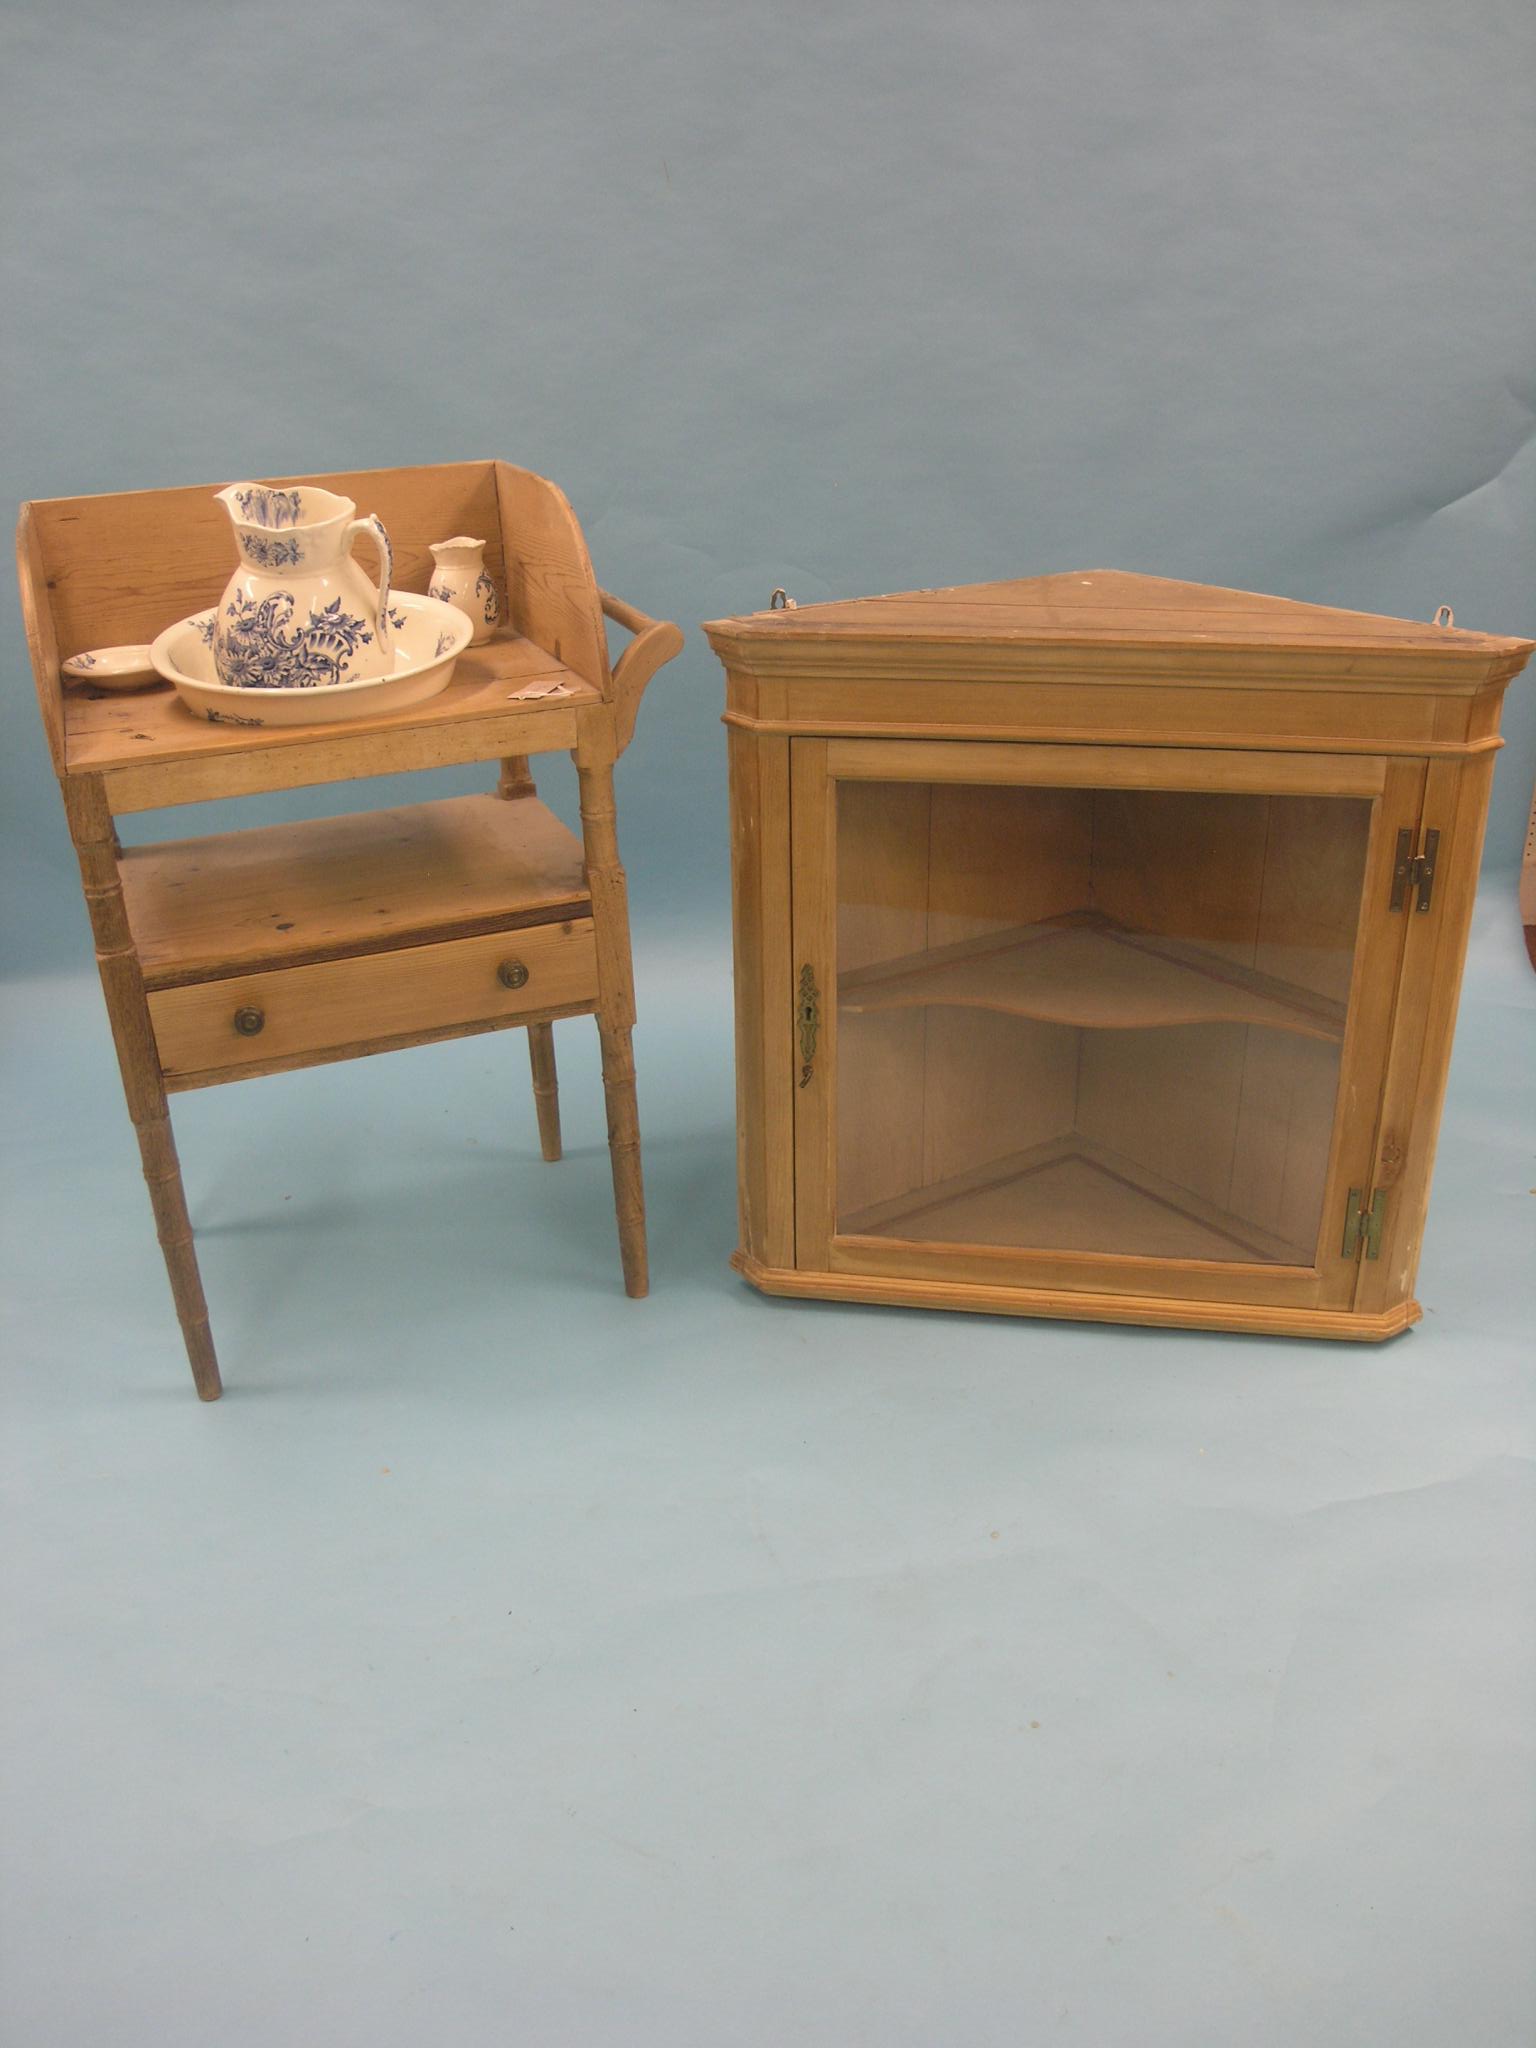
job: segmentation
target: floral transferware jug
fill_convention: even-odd
[[[470,618],[474,628],[471,644],[480,644],[489,639],[499,617],[495,586],[483,563],[484,540],[460,536],[431,545],[435,566],[428,593],[432,598],[452,604]]]
[[[239,482],[217,493],[233,524],[242,562],[223,593],[216,614],[212,645],[219,682],[237,687],[287,689],[319,687],[379,677],[395,668],[389,601],[393,562],[389,535],[376,516],[357,517],[353,501],[314,486],[289,488]],[[353,558],[352,549],[359,534],[369,535],[378,550],[380,575],[376,586]]]

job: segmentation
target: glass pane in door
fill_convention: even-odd
[[[1371,809],[1363,798],[845,781],[837,785],[837,1230],[843,1235],[1095,1254],[1312,1265],[1329,1158]]]

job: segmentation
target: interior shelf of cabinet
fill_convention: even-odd
[[[1313,1263],[1314,1244],[1289,1241],[1165,1178],[1115,1149],[1074,1132],[840,1217],[839,1235],[1085,1255],[1108,1254],[1306,1267]]]
[[[591,916],[581,843],[538,798],[486,794],[127,848],[119,863],[125,899],[147,986],[152,990],[258,969],[343,958],[441,939],[459,938]]]
[[[1091,911],[1078,911],[1034,925],[1016,927],[846,972],[839,977],[839,1009],[851,1014],[938,1004],[978,1007],[1062,1025],[1110,1029],[1230,1022],[1262,1025],[1330,1042],[1343,1039],[1346,1005],[1180,940],[1131,930]]]

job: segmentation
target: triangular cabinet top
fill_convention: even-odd
[[[1338,609],[1260,594],[1118,571],[1090,570],[771,610],[705,623],[711,645],[730,666],[754,675],[841,671],[878,658],[887,671],[938,674],[957,665],[1017,679],[1089,668],[1155,676],[1272,677],[1276,668],[1347,683],[1385,679],[1465,693],[1506,681],[1522,667],[1536,643],[1428,623]]]

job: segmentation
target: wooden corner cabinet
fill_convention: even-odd
[[[472,1033],[525,1027],[543,1157],[561,1153],[553,1022],[582,1014],[597,1018],[623,1276],[630,1296],[647,1292],[647,1260],[631,1029],[635,1019],[625,879],[616,838],[613,773],[652,673],[682,646],[679,631],[598,590],[576,516],[554,484],[501,461],[266,480],[341,491],[383,519],[393,541],[397,588],[426,588],[433,543],[456,533],[484,537],[503,627],[461,654],[447,689],[410,709],[346,722],[274,727],[200,719],[167,689],[123,696],[61,678],[60,662],[87,649],[140,642],[216,600],[232,566],[228,521],[210,486],[43,501],[23,505],[18,535],[20,583],[40,709],[78,858],[123,1083],[197,1392],[216,1399],[221,1382],[169,1117],[170,1093]],[[495,792],[123,849],[113,820],[153,808],[482,760],[501,764]],[[578,772],[582,834],[578,840],[537,798],[529,757],[569,750]],[[610,668],[604,616],[635,636]]]
[[[756,613],[705,627],[727,670],[734,873],[742,1273],[768,1293],[1337,1338],[1385,1339],[1419,1318],[1413,1290],[1504,690],[1532,643],[1136,575],[1091,572]]]

